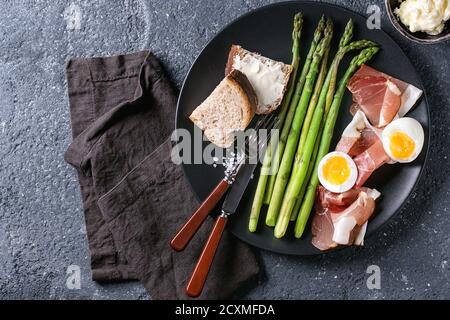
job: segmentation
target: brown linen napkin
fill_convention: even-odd
[[[183,291],[214,221],[209,218],[183,253],[174,252],[169,246],[170,239],[198,204],[179,166],[173,164],[170,158],[171,146],[170,137],[175,110],[176,95],[156,58],[148,50],[132,54],[104,58],[74,59],[67,64],[67,73],[73,140],[65,155],[65,160],[77,169],[84,207],[86,226],[91,257],[92,277],[97,281],[139,279],[154,299],[179,299],[188,298]],[[228,298],[243,285],[259,273],[259,267],[253,253],[248,247],[225,232],[201,298],[216,299]]]

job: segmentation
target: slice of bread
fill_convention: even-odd
[[[234,132],[245,129],[254,116],[257,104],[257,97],[250,83],[244,74],[237,70],[233,70],[226,76],[206,99],[192,113],[189,117],[198,127],[204,131],[204,134],[211,142],[220,147],[226,148],[232,145],[234,140]]]
[[[265,57],[247,50],[237,45],[232,45],[229,54],[225,71],[225,75],[234,70],[238,70],[245,74],[253,87],[258,99],[259,103],[256,110],[256,114],[267,114],[275,110],[281,104],[292,70],[291,66]]]

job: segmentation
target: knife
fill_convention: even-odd
[[[218,246],[229,217],[230,216],[235,213],[256,167],[256,160],[255,163],[243,164],[238,173],[233,184],[230,187],[223,204],[221,213],[217,218],[215,224],[203,249],[186,288],[187,295],[191,297],[198,297],[201,293],[208,274]]]
[[[183,251],[194,235],[198,230],[209,214],[234,182],[236,176],[242,166],[242,162],[236,159],[236,155],[231,159],[235,162],[225,171],[225,176],[216,186],[213,190],[201,204],[188,220],[179,230],[175,236],[171,240],[170,245],[175,251]],[[264,150],[265,145],[270,138],[271,130],[273,127],[277,127],[279,123],[278,117],[271,114],[259,119],[255,127],[255,134],[250,135],[244,146],[244,151],[254,143],[258,137],[257,132],[261,129],[266,129],[270,131],[267,137],[259,140],[258,146],[262,150]],[[244,156],[243,160],[247,159],[248,155],[244,152]]]

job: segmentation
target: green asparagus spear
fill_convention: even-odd
[[[303,12],[298,12],[294,17],[292,36],[293,43],[292,48],[292,59],[291,63],[292,71],[288,85],[288,87],[283,99],[282,104],[280,108],[280,112],[278,117],[280,122],[280,127],[284,121],[288,111],[294,90],[298,71],[300,60],[300,40],[303,23]]]
[[[329,47],[324,54],[319,75],[316,82],[313,94],[310,101],[302,128],[300,137],[293,168],[293,174],[298,167],[298,162],[300,158],[307,135],[314,111],[317,104],[324,81],[327,74],[327,65],[328,61]]]
[[[347,23],[342,36],[339,43],[338,49],[345,48],[343,47],[347,46],[353,37],[353,29],[354,27],[352,19],[349,19],[349,21]]]
[[[353,37],[353,23],[352,19],[349,19],[344,30],[344,32],[339,43],[338,52],[336,58],[338,61],[334,64],[335,72],[333,72],[329,88],[327,93],[326,100],[326,104],[325,108],[328,110],[332,102],[335,91],[337,76],[337,69],[341,60],[345,54],[349,51],[353,49],[348,46],[349,43]]]
[[[300,38],[303,21],[303,15],[300,11],[294,17],[292,37],[293,42],[292,51],[292,63],[291,61],[292,71],[287,91],[280,108],[279,119],[280,126],[284,122],[296,82],[296,81],[300,58]],[[266,149],[262,166],[252,206],[248,228],[250,232],[255,232],[258,223],[260,212],[263,202],[272,159],[272,154],[277,145],[276,142],[270,141]]]
[[[292,164],[302,125],[313,90],[314,84],[318,74],[321,60],[326,49],[329,45],[331,40],[333,27],[331,19],[328,19],[324,37],[320,42],[314,54],[310,69],[308,73],[301,97],[295,112],[288,138],[276,180],[271,200],[269,206],[266,218],[266,224],[269,226],[274,226],[277,220],[278,213],[281,206],[286,185],[289,179]]]
[[[302,204],[304,196],[305,196],[307,184],[303,183],[300,190],[298,195],[293,209],[290,216],[290,221],[294,222],[297,218],[298,213]],[[308,169],[305,181],[309,181],[310,177],[310,172],[312,172],[312,168],[311,163],[308,165]],[[311,156],[311,161],[313,161],[314,157],[314,152],[312,158]]]
[[[329,149],[339,109],[344,95],[347,82],[360,66],[369,60],[379,51],[379,47],[370,47],[361,51],[359,55],[353,58],[346,72],[340,82],[325,122],[324,129],[320,142],[319,149],[312,176],[302,205],[295,226],[295,237],[300,238],[303,232],[311,210],[313,205],[315,193],[318,183],[317,171],[320,160],[325,156]]]
[[[315,144],[313,153],[310,162],[308,166],[308,169],[305,181],[302,186],[295,204],[293,211],[291,215],[290,221],[294,221],[297,219],[298,213],[300,209],[304,199],[308,183],[306,183],[310,181],[313,169],[317,155],[318,152],[321,135],[322,129],[322,125],[320,131],[319,129],[319,134]],[[326,116],[326,112],[324,116],[325,118]]]
[[[295,92],[291,100],[286,119],[283,125],[281,133],[279,137],[279,142],[272,155],[270,174],[266,188],[264,200],[264,204],[269,204],[275,183],[277,173],[287,140],[296,108],[298,104],[303,87],[312,61],[313,55],[321,38],[326,25],[326,21],[324,16],[322,16],[314,33],[312,42],[300,75],[295,87]]]
[[[307,134],[313,114],[315,108],[321,91],[322,86],[324,82],[327,71],[329,48],[327,48],[322,61],[321,66],[320,72],[315,85],[314,92],[311,98],[305,118],[300,137],[299,144],[297,148],[297,152],[295,157],[294,166],[292,171],[294,175],[294,173],[298,166],[297,164],[297,160],[300,156]],[[305,188],[302,187],[302,190],[300,191],[294,211],[290,218],[290,221],[295,221],[296,215],[300,207],[302,198],[303,198],[302,192]]]
[[[297,218],[298,213],[302,204],[303,199],[306,191],[306,184],[304,183],[301,187],[300,191],[296,200],[294,207],[290,216],[290,221],[292,222],[296,220]],[[308,167],[308,172],[306,180],[308,180],[309,171],[309,165]]]

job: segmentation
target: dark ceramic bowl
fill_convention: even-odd
[[[395,14],[394,11],[399,5],[401,1],[397,0],[385,0],[386,7],[389,19],[394,26],[402,35],[411,40],[418,43],[425,44],[432,44],[445,41],[450,39],[450,20],[446,22],[444,29],[440,34],[436,35],[430,35],[426,33],[422,32],[412,32],[404,25],[400,21]]]

